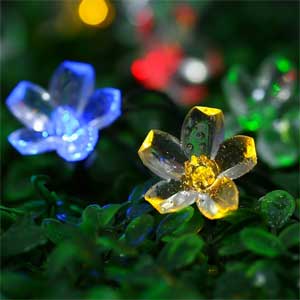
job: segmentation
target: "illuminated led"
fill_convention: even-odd
[[[207,79],[208,75],[208,70],[206,66],[201,60],[193,58],[190,58],[183,61],[180,67],[180,71],[183,77],[191,83],[196,84],[197,84],[201,83]]]
[[[182,50],[176,45],[163,44],[158,46],[146,53],[146,55],[142,58],[134,61],[131,66],[131,71],[134,77],[142,83],[146,88],[157,89],[161,89],[166,88],[169,83],[171,78],[175,73],[182,59]]]
[[[41,120],[42,118],[39,120],[39,119],[34,121],[33,124],[33,129],[36,131],[43,131],[43,129],[44,125],[43,127],[44,122],[45,121]]]
[[[281,88],[279,85],[280,84],[274,83],[272,86],[273,93],[275,96],[280,92]]]
[[[43,100],[48,101],[50,100],[50,95],[48,93],[44,93],[41,95]]]
[[[82,2],[80,3],[78,12],[81,19],[86,24],[95,26],[105,22],[109,17],[111,7],[110,6],[107,1],[108,0],[82,0]]]
[[[276,61],[276,65],[280,72],[281,71],[283,73],[287,72],[291,69],[291,65],[290,61],[284,58],[281,58]]]
[[[265,95],[265,91],[262,89],[255,89],[252,93],[252,95],[255,100],[259,101],[263,100],[263,99]]]
[[[238,189],[232,180],[240,177],[251,170],[257,163],[255,144],[251,137],[243,136],[236,136],[222,142],[223,122],[222,111],[218,109],[196,106],[187,115],[182,127],[181,141],[167,133],[157,130],[151,130],[140,148],[138,153],[144,165],[148,167],[155,174],[164,179],[153,186],[146,192],[145,199],[157,210],[162,214],[175,212],[196,202],[201,214],[210,219],[219,219],[238,208]],[[192,145],[186,141],[193,141],[201,144],[200,150]],[[211,144],[214,140],[217,151],[215,156],[215,148]],[[191,151],[185,151],[186,145]],[[203,154],[205,149],[211,149]]]
[[[103,128],[109,125],[119,117],[121,113],[121,95],[119,90],[111,88],[99,89],[93,92],[94,82],[94,71],[91,65],[76,62],[65,61],[57,68],[50,82],[49,94],[41,88],[31,83],[24,81],[18,84],[8,97],[6,103],[10,110],[27,128],[20,129],[10,134],[8,138],[9,142],[23,155],[31,155],[56,150],[61,157],[68,161],[75,161],[85,159],[93,150],[98,140],[98,130]]]
[[[227,76],[228,81],[232,83],[236,83],[238,79],[238,73],[236,69],[234,68],[232,68],[229,72]]]

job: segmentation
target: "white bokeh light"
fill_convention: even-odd
[[[203,82],[207,79],[208,75],[208,70],[206,65],[201,60],[194,58],[189,58],[184,60],[180,67],[180,72],[183,77],[188,81],[191,83],[195,84],[199,84]]]

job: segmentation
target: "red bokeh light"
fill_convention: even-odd
[[[161,89],[166,88],[169,83],[171,77],[176,71],[183,56],[182,50],[179,46],[175,45],[162,45],[154,48],[147,53],[144,58],[138,59],[133,62],[131,66],[131,71],[134,77],[143,84],[144,87],[152,89]]]
[[[181,25],[186,27],[190,27],[194,26],[198,18],[196,10],[187,4],[179,4],[181,5],[177,5],[174,11],[175,16],[177,23]]]
[[[200,86],[191,86],[183,87],[180,94],[180,101],[182,104],[189,105],[194,105],[200,103],[208,94],[208,90],[206,86],[202,85]]]
[[[154,20],[153,13],[152,9],[147,7],[147,8],[144,9],[138,12],[136,16],[136,21],[137,29],[138,33],[142,35],[143,36],[147,36],[151,34],[153,30],[154,26]]]

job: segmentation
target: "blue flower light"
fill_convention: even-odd
[[[94,90],[94,70],[92,66],[88,64],[68,61],[64,61],[56,70],[50,82],[49,88],[49,92],[35,84],[25,81],[20,82],[9,95],[6,101],[8,107],[15,117],[19,119],[26,127],[18,130],[9,135],[8,140],[22,155],[32,155],[55,150],[61,157],[67,161],[77,161],[85,159],[93,150],[98,140],[98,131],[114,122],[121,114],[121,94],[118,89],[110,88],[106,88]]]

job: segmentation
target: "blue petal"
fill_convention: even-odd
[[[98,130],[94,128],[90,127],[82,127],[76,131],[71,135],[63,135],[60,142],[57,146],[57,153],[63,158],[67,161],[77,161],[85,159],[93,150],[98,140]]]
[[[72,135],[75,131],[79,129],[80,125],[80,121],[76,118],[74,112],[71,108],[67,107],[57,107],[53,112],[51,116],[55,134],[59,136],[68,135]]]
[[[47,130],[50,131],[52,130],[51,126],[50,115],[53,109],[53,103],[51,102],[50,95],[43,89],[37,85],[26,81],[21,81],[13,90],[10,94],[6,100],[6,104],[12,113],[27,127],[40,132]]]
[[[55,71],[51,80],[49,90],[51,96],[57,105],[58,106],[68,106],[74,109],[75,112],[79,115],[81,114],[86,104],[88,99],[92,93],[94,89],[94,71],[93,67],[89,64],[68,61],[64,61]]]
[[[100,129],[101,128],[108,126],[118,118],[121,114],[121,94],[120,90],[112,88],[105,88],[96,90],[89,100],[82,117],[86,123],[89,123],[89,125]]]
[[[16,148],[21,154],[26,155],[32,155],[50,151],[54,150],[56,145],[56,138],[52,136],[48,136],[48,132],[37,132],[24,128],[15,131],[9,135],[8,139],[12,146]]]

